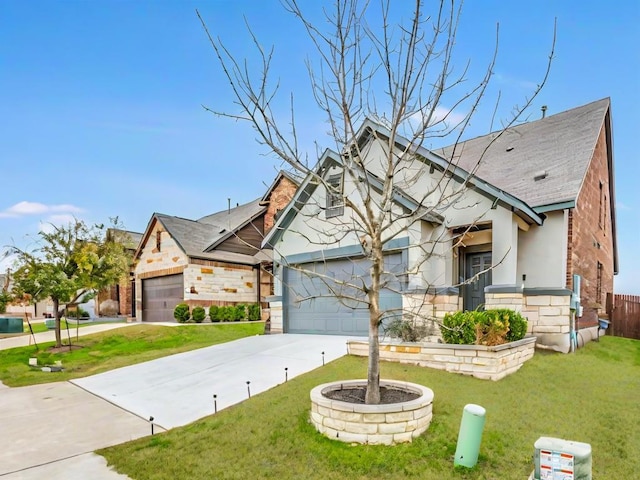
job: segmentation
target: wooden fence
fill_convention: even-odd
[[[640,340],[640,296],[629,295],[607,294],[607,310],[611,324],[607,333],[611,335]]]

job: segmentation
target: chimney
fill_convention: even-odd
[[[228,198],[228,214],[230,214],[231,204],[231,200],[232,199]]]
[[[542,114],[542,118],[544,119],[546,115],[547,107],[547,105],[543,105],[541,108]]]

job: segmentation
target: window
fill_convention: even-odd
[[[601,229],[604,229],[605,217],[606,213],[605,212],[606,197],[604,193],[604,185],[603,181],[599,181],[599,186],[600,191],[599,198],[599,225]]]
[[[156,234],[156,248],[158,252],[161,251],[161,231],[157,231]]]
[[[342,215],[344,212],[344,202],[342,193],[342,177],[341,173],[336,175],[331,175],[328,177],[326,182],[327,186],[326,209],[326,218],[336,217]]]
[[[596,289],[596,302],[601,303],[602,303],[602,277],[603,265],[599,262],[597,262],[597,268]]]

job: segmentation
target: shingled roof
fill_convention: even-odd
[[[496,132],[459,143],[455,146],[432,150],[436,154],[441,156],[468,171],[473,171],[478,161],[483,159],[474,175],[522,200],[534,208],[576,200],[595,149],[598,138],[610,106],[610,100],[606,98],[601,100],[538,120],[511,127],[500,134]],[[535,176],[545,177],[536,181]]]
[[[159,221],[174,240],[189,257],[239,263],[252,265],[264,260],[264,255],[257,251],[255,256],[231,252],[214,250],[217,245],[262,214],[267,208],[260,205],[260,198],[248,203],[194,220],[157,213],[153,215],[149,226],[155,221]],[[151,229],[147,227],[147,233]]]

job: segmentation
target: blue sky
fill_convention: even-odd
[[[0,245],[28,246],[31,238],[46,224],[64,222],[74,216],[93,222],[103,222],[116,214],[128,230],[143,231],[154,211],[193,219],[226,208],[228,197],[235,205],[260,196],[281,165],[254,141],[250,127],[213,116],[202,109],[202,104],[222,109],[233,109],[230,94],[194,10],[198,8],[214,34],[220,36],[240,56],[251,55],[244,24],[245,16],[264,45],[275,45],[275,69],[281,80],[285,103],[290,90],[295,92],[304,145],[331,146],[326,136],[323,116],[311,106],[304,59],[312,52],[295,20],[283,11],[278,0],[140,1],[40,1],[2,0],[0,8]],[[620,272],[616,280],[616,292],[640,294],[640,196],[638,189],[640,170],[635,142],[640,134],[637,119],[640,103],[640,5],[636,2],[612,2],[603,10],[601,2],[581,0],[521,2],[467,1],[462,18],[456,53],[461,65],[471,58],[471,75],[477,75],[492,53],[496,23],[500,22],[500,51],[490,95],[501,91],[500,119],[507,117],[514,103],[520,103],[542,76],[551,41],[554,18],[558,19],[556,53],[548,83],[531,110],[531,118],[538,118],[541,105],[547,105],[549,115],[610,96],[612,103]],[[469,137],[488,133],[489,123],[487,111],[480,111],[469,132]]]

